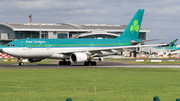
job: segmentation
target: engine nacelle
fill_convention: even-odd
[[[103,61],[105,59],[101,57],[94,57],[92,58],[99,61]]]
[[[44,58],[29,58],[28,61],[31,62],[38,62],[42,60]]]
[[[103,61],[105,59],[101,57],[100,58],[99,56],[98,61]]]
[[[88,55],[84,53],[74,53],[70,55],[70,60],[75,63],[78,62],[83,62],[87,61],[88,57]]]

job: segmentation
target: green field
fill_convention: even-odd
[[[36,101],[64,101],[68,98],[72,98],[73,101],[87,101],[91,100],[96,101],[153,101],[153,96],[159,96],[162,101],[175,101],[175,99],[180,98],[180,69],[170,69],[166,68],[158,69],[129,68],[81,68],[71,69],[66,68],[62,69],[0,69],[0,100],[3,101],[31,101],[29,100]],[[94,85],[96,88],[96,92],[94,92]]]

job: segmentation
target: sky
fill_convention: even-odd
[[[64,23],[87,24],[100,24],[123,25],[127,25],[130,21],[138,9],[145,9],[144,15],[141,27],[146,28],[151,31],[147,33],[147,39],[162,39],[164,40],[154,41],[149,43],[169,43],[175,39],[180,37],[180,9],[180,0],[0,0],[0,23],[29,23],[29,15],[32,14],[32,23]],[[180,39],[175,43],[180,44]]]

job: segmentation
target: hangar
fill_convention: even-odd
[[[61,23],[1,23],[0,26],[0,43],[1,45],[5,45],[10,42],[14,40],[21,39],[35,39],[33,38],[40,39],[59,39],[78,38],[115,38],[122,34],[125,29],[128,26],[126,25],[117,25],[99,24],[79,24]],[[140,28],[139,39],[146,40],[146,33],[150,31],[146,28]]]

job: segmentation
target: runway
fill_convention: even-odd
[[[116,62],[97,62],[99,63],[95,66],[84,66],[83,63],[79,63],[73,64],[70,66],[60,66],[57,64],[26,64],[26,62],[24,66],[20,66],[17,64],[0,64],[0,69],[43,69],[58,68],[180,68],[180,65],[149,65],[133,64],[124,64]]]

